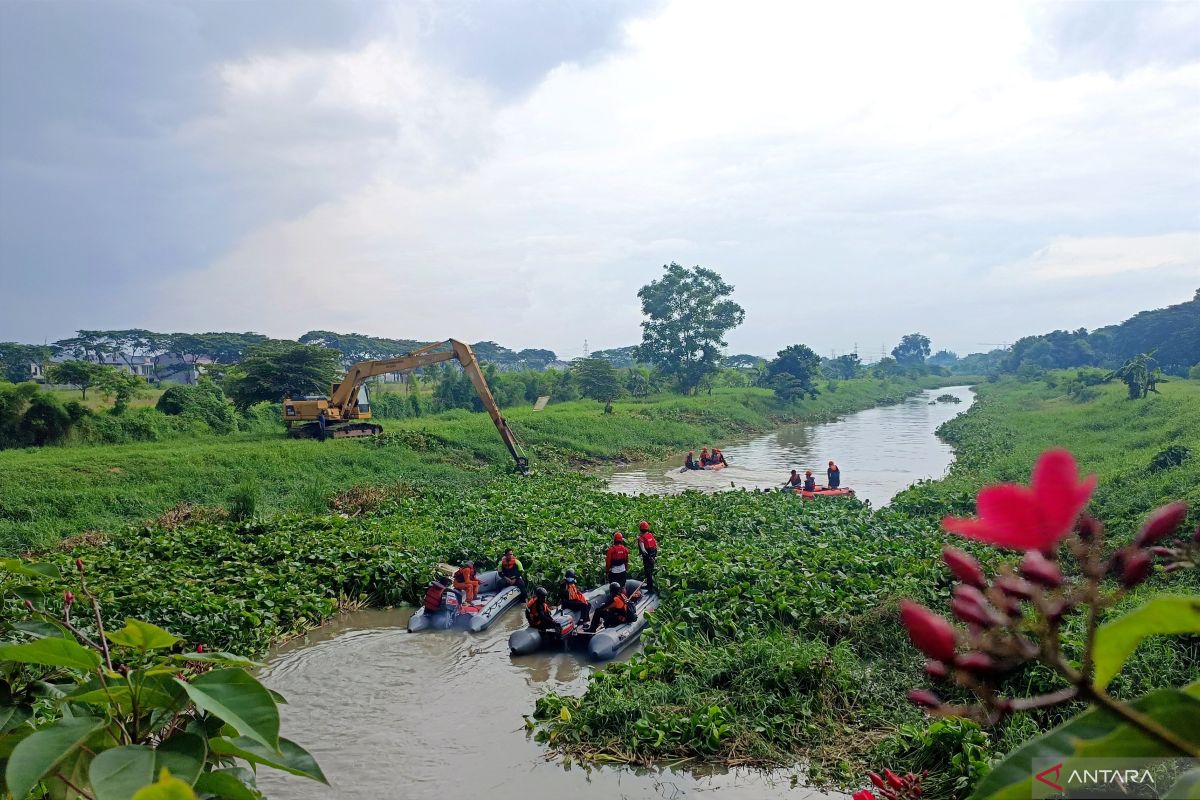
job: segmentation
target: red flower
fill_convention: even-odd
[[[969,554],[960,549],[947,546],[942,549],[942,557],[953,573],[961,582],[982,589],[986,588],[986,580],[979,562]]]
[[[1054,546],[1069,533],[1095,488],[1098,479],[1093,475],[1080,482],[1076,462],[1069,452],[1060,449],[1044,452],[1034,468],[1030,487],[1013,484],[1000,484],[984,488],[977,496],[978,519],[946,517],[942,526],[954,533],[1001,547],[1019,550],[1043,549]]]
[[[949,662],[953,661],[955,655],[956,639],[953,626],[946,620],[919,604],[908,600],[902,600],[900,604],[901,622],[907,630],[914,645],[927,656],[938,661]]]
[[[1135,545],[1144,546],[1155,542],[1174,532],[1177,527],[1181,524],[1186,516],[1188,508],[1187,503],[1182,501],[1176,501],[1156,509],[1147,519],[1141,528],[1135,540]]]
[[[852,800],[876,800],[875,796],[871,791],[864,789],[852,795]]]

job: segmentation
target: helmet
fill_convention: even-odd
[[[464,565],[467,567],[472,567],[472,569],[475,565],[475,562],[472,560],[467,560]]]
[[[565,572],[565,577],[572,579],[576,577],[576,572],[572,569],[567,569]]]
[[[620,592],[623,588],[621,583],[613,581],[609,586],[609,593],[614,595]]]
[[[536,597],[545,599],[548,595],[547,590],[543,587],[539,586],[536,590]]]
[[[445,575],[440,575],[437,579],[439,583],[440,583],[444,586],[449,586],[451,582],[450,576]]]
[[[623,542],[624,538],[623,534],[619,531],[614,533],[613,538],[613,542]]]
[[[639,530],[644,532],[649,530],[650,526],[648,522],[643,519],[639,524]]]

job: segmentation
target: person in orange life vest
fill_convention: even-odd
[[[624,586],[624,582],[628,577],[628,564],[629,552],[624,543],[624,538],[622,533],[618,531],[613,536],[613,543],[608,549],[606,555],[606,575],[609,582],[620,581]]]
[[[506,550],[497,568],[501,578],[507,586],[517,586],[520,590],[522,599],[526,596],[526,585],[523,573],[523,564],[514,556],[512,548]]]
[[[525,613],[530,626],[539,630],[557,633],[561,633],[561,626],[553,619],[547,603],[548,592],[545,588],[539,586],[535,591],[534,596],[527,601]]]
[[[828,487],[831,489],[835,489],[840,487],[840,470],[833,460],[828,462],[827,476],[828,478]]]
[[[480,583],[477,577],[474,562],[469,560],[453,574],[453,586],[462,596],[466,603],[473,603],[477,595]]]
[[[643,582],[647,591],[654,591],[654,575],[658,550],[656,539],[647,521],[643,520],[639,522],[638,548],[643,562]]]
[[[687,470],[697,470],[702,469],[701,465],[695,460],[695,451],[689,451],[685,460],[684,468]]]
[[[596,609],[587,630],[595,631],[602,620],[606,626],[613,626],[631,623],[637,619],[633,601],[639,595],[637,591],[632,598],[626,595],[622,584],[618,582],[612,582],[609,586],[609,595],[607,601]]]
[[[707,447],[705,447],[701,450],[700,457],[700,466],[703,467],[709,465],[709,451]]]
[[[782,491],[792,491],[802,487],[803,483],[803,479],[799,474],[797,470],[792,469],[789,477],[782,486]]]
[[[805,491],[811,492],[816,490],[816,483],[811,470],[806,470],[806,474],[802,489]]]
[[[436,613],[442,611],[447,604],[447,593],[450,583],[450,578],[443,575],[430,582],[423,601],[423,607],[427,613]]]
[[[560,585],[561,599],[561,607],[568,610],[579,612],[581,621],[586,621],[586,616],[591,610],[590,604],[577,583],[574,570],[568,569],[565,573],[564,580]]]
[[[721,450],[715,448],[710,458],[710,463],[713,465],[723,465],[728,466]]]

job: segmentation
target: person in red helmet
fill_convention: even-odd
[[[638,523],[640,532],[637,542],[643,565],[643,584],[647,592],[654,591],[654,576],[658,549],[656,539],[647,521],[643,520]]]
[[[624,543],[624,535],[619,531],[613,534],[613,542],[608,549],[606,555],[606,575],[609,582],[619,582],[623,586],[628,576],[628,562],[629,552]]]

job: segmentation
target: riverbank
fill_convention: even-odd
[[[336,493],[359,485],[385,486],[397,483],[450,486],[465,481],[478,484],[495,480],[509,469],[512,461],[486,415],[456,411],[419,418],[384,422],[387,433],[378,440],[295,441],[279,433],[238,434],[123,445],[55,447],[0,452],[0,556],[53,547],[61,539],[91,531],[91,539],[153,520],[181,502],[196,506],[250,506],[258,516],[284,513],[323,514]],[[824,420],[882,403],[894,402],[945,379],[851,380],[826,387],[818,397],[785,404],[763,389],[721,389],[696,397],[665,396],[615,403],[615,414],[604,415],[598,403],[583,401],[550,405],[543,413],[524,407],[506,412],[510,424],[530,452],[535,469],[545,472],[670,455],[693,445],[766,430],[781,423]]]

